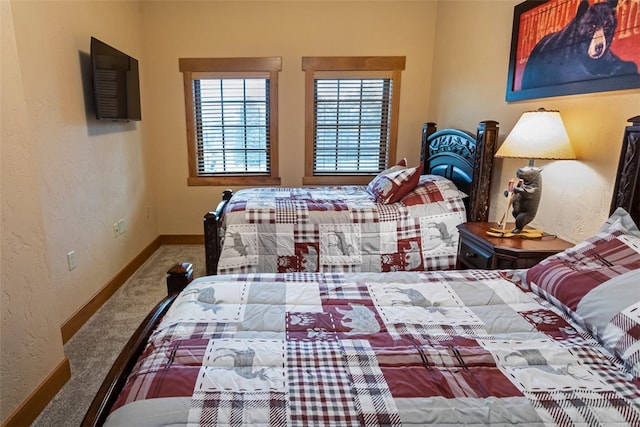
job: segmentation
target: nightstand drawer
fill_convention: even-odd
[[[482,249],[464,240],[461,240],[458,255],[459,258],[458,263],[462,263],[470,267],[473,267],[481,269],[491,269],[492,253]]]

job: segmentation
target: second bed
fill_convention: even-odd
[[[374,177],[368,186],[342,186],[287,188],[283,187],[242,189],[233,195],[228,190],[217,210],[205,216],[205,245],[208,274],[271,272],[373,272],[439,270],[455,268],[458,239],[457,225],[466,221],[486,221],[488,213],[493,154],[498,132],[497,121],[483,121],[478,126],[476,135],[456,129],[437,130],[434,122],[426,123],[423,128],[421,160],[414,168],[402,161]]]

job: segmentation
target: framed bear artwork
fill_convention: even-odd
[[[512,101],[575,94],[640,88],[640,3],[634,0],[529,0],[515,6],[506,94],[506,101]]]

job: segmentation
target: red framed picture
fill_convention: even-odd
[[[633,0],[529,0],[515,6],[510,55],[506,100],[510,101],[585,93],[640,88],[640,4]]]

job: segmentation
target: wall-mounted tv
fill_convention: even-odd
[[[138,60],[118,50],[91,36],[91,54],[93,91],[95,104],[96,118],[100,120],[125,121],[141,121],[140,93]]]

